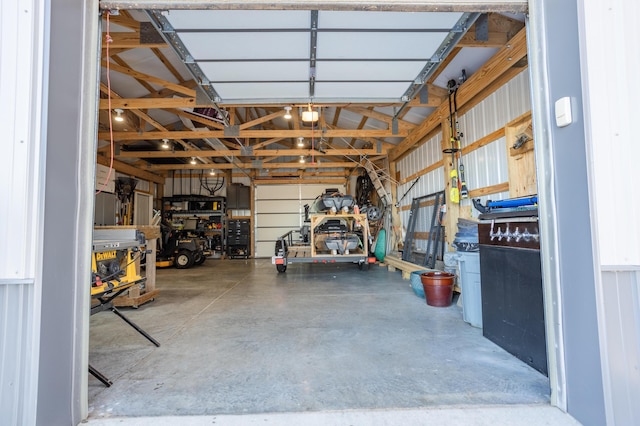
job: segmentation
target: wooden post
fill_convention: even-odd
[[[390,211],[391,211],[391,229],[389,233],[389,236],[391,240],[391,251],[396,253],[399,249],[399,245],[402,241],[402,221],[397,206],[397,189],[398,191],[397,182],[400,180],[397,172],[397,161],[389,161],[389,171],[392,178],[391,183],[391,193],[392,203]]]
[[[515,198],[533,195],[537,193],[535,160],[533,134],[531,128],[531,112],[528,112],[512,121],[505,126],[505,133],[509,180],[509,193],[510,197]],[[519,135],[525,135],[530,139],[515,150],[513,146]]]
[[[445,228],[445,240],[451,248],[454,239],[457,227],[457,222],[460,215],[460,204],[452,202],[450,195],[452,187],[450,175],[451,172],[455,167],[451,154],[447,154],[443,153],[444,177],[446,183],[445,187],[446,209],[446,213],[444,218]],[[443,150],[452,148],[450,139],[451,137],[448,117],[441,121],[442,138],[441,145],[441,149]]]

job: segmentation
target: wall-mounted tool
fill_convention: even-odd
[[[487,200],[486,206],[481,203],[480,199],[473,199],[473,205],[479,212],[484,213],[488,213],[496,209],[510,209],[528,206],[536,206],[538,202],[537,196],[530,197],[525,197],[495,201]]]
[[[448,90],[449,112],[450,136],[451,148],[443,150],[443,153],[452,155],[452,169],[450,173],[451,183],[450,200],[455,203],[459,203],[461,199],[465,199],[469,196],[465,175],[465,169],[462,160],[461,138],[464,134],[460,131],[457,113],[457,91],[460,85],[466,81],[466,71],[462,70],[461,76],[458,80],[452,79],[448,81],[447,86]]]

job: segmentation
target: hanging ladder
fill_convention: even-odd
[[[391,204],[391,198],[389,194],[386,190],[374,165],[370,160],[366,160],[364,166],[364,167],[367,172],[380,199],[382,200],[385,207]]]

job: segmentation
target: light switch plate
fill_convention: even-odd
[[[555,111],[556,125],[559,127],[563,127],[567,126],[572,123],[571,101],[570,97],[565,97],[558,99],[555,103]]]

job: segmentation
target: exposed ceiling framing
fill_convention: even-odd
[[[304,96],[296,98],[284,96],[233,98],[226,100],[218,93],[216,83],[201,71],[193,72],[195,61],[190,52],[179,55],[166,42],[168,32],[161,38],[147,16],[136,8],[145,7],[158,19],[154,26],[168,25],[156,2],[116,2],[101,1],[101,9],[109,9],[109,43],[106,37],[106,12],[102,52],[102,79],[100,104],[99,163],[109,164],[110,141],[113,136],[116,168],[131,174],[136,170],[150,180],[159,182],[166,173],[211,170],[242,171],[253,178],[281,182],[290,179],[344,179],[366,159],[400,159],[436,129],[448,114],[446,80],[459,77],[461,69],[466,69],[469,78],[458,90],[458,104],[471,103],[498,82],[515,75],[526,63],[526,45],[522,19],[501,12],[522,12],[521,2],[495,3],[491,13],[448,15],[450,27],[444,38],[455,37],[441,57],[419,53],[422,64],[409,80],[403,81],[404,89],[395,97],[372,96],[326,97],[325,102],[316,102],[322,81],[316,71],[321,59],[313,51],[337,49],[322,33],[323,15],[339,23],[325,34],[338,33],[343,37],[378,34],[407,36],[408,32],[419,38],[406,39],[406,43],[419,43],[421,35],[442,32],[442,26],[416,30],[415,26],[403,27],[403,21],[383,25],[382,32],[377,28],[340,27],[345,20],[334,10],[328,15],[318,11],[327,10],[332,2],[314,3],[314,12],[298,6],[289,9],[306,13],[306,28],[286,28],[285,36],[305,34],[306,56],[298,62],[305,64]],[[224,31],[207,28],[178,32],[182,37],[247,34],[247,29],[230,25]],[[300,121],[301,112],[310,104],[320,113],[319,121],[312,127]],[[259,77],[263,72],[258,68],[253,81],[241,78],[235,81],[259,87],[273,81],[274,77],[262,81]],[[277,58],[269,64],[273,72],[286,74],[289,62]],[[182,2],[183,11],[169,12],[177,16],[190,8],[206,8],[205,2]],[[248,58],[232,61],[232,75],[241,73],[243,62],[253,62]],[[208,63],[220,67],[229,57],[207,57]],[[354,64],[353,59],[343,55],[342,59],[326,62],[349,66]],[[477,22],[469,28],[458,28],[461,17]],[[115,108],[122,109],[123,122],[111,121]],[[256,2],[254,14],[270,8],[267,2]],[[248,33],[265,38],[265,32],[253,25]],[[417,47],[413,46],[396,46],[405,56]],[[363,91],[374,91],[362,72]],[[340,84],[358,86],[352,77],[348,77]],[[285,106],[291,106],[291,120],[285,120]],[[171,149],[162,149],[162,139],[169,139]],[[193,51],[202,40],[187,42]],[[383,65],[393,62],[393,58],[378,58]],[[465,12],[458,7],[449,7],[450,11]],[[348,73],[348,68],[342,68],[337,75]],[[233,52],[233,46],[226,46],[224,52]],[[113,13],[115,7],[130,9]],[[270,32],[282,33],[282,26]],[[384,17],[402,16],[395,12]],[[443,49],[442,39],[435,48]],[[377,16],[371,22],[384,22]],[[303,147],[298,146],[299,138],[303,138]],[[189,164],[192,157],[197,159],[196,164]],[[206,2],[210,6],[221,2]],[[111,86],[108,90],[107,75]]]

